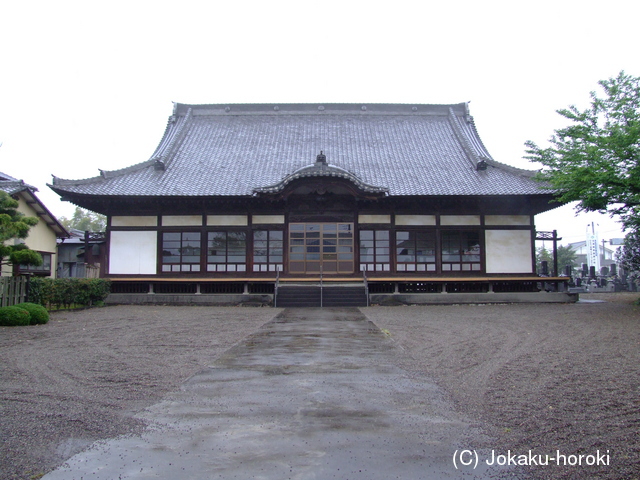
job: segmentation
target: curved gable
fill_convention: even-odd
[[[344,169],[328,164],[322,150],[313,165],[302,167],[289,174],[276,184],[255,188],[252,193],[260,196],[269,195],[274,195],[286,198],[292,194],[297,193],[305,194],[312,193],[325,194],[323,193],[348,194],[356,196],[377,197],[386,195],[390,190],[386,187],[369,185],[361,180],[357,175]]]

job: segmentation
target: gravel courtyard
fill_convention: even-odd
[[[362,308],[363,313],[406,351],[398,360],[409,375],[427,375],[441,386],[459,410],[475,420],[492,439],[490,445],[468,445],[470,449],[494,449],[496,453],[541,454],[587,455],[609,451],[609,465],[596,467],[551,465],[522,469],[533,478],[577,478],[640,479],[640,307],[631,304],[638,294],[581,295],[584,300],[604,299],[607,303],[419,306]],[[145,426],[132,415],[158,400],[279,313],[279,309],[238,307],[117,306],[54,314],[47,325],[18,328],[0,327],[0,478],[35,480],[96,440],[141,431]]]

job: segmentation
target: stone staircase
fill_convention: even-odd
[[[299,307],[362,307],[367,306],[367,299],[365,286],[361,283],[356,283],[352,284],[324,284],[321,289],[320,284],[291,284],[293,285],[280,284],[277,291],[276,306],[280,308]]]

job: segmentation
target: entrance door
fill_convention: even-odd
[[[289,228],[289,273],[298,274],[352,274],[354,270],[354,242],[353,223],[290,223]]]

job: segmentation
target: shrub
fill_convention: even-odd
[[[49,320],[49,314],[47,310],[42,306],[37,304],[28,302],[15,305],[15,306],[25,310],[30,314],[30,325],[41,324],[46,324]]]
[[[15,306],[10,306],[6,307],[0,307],[0,326],[21,326],[30,324],[30,315],[28,311],[19,307]]]
[[[68,308],[72,306],[91,306],[103,301],[107,297],[110,292],[110,281],[105,279],[63,278],[58,279],[44,278],[32,278],[29,285],[28,302],[40,304],[48,308],[54,307],[59,308]]]
[[[101,279],[84,279],[89,298],[89,305],[97,304],[104,301],[110,293],[111,283],[109,280]]]
[[[43,305],[47,304],[45,300],[43,300],[45,293],[45,279],[41,277],[30,277],[28,285],[28,292],[27,301],[33,303]]]

